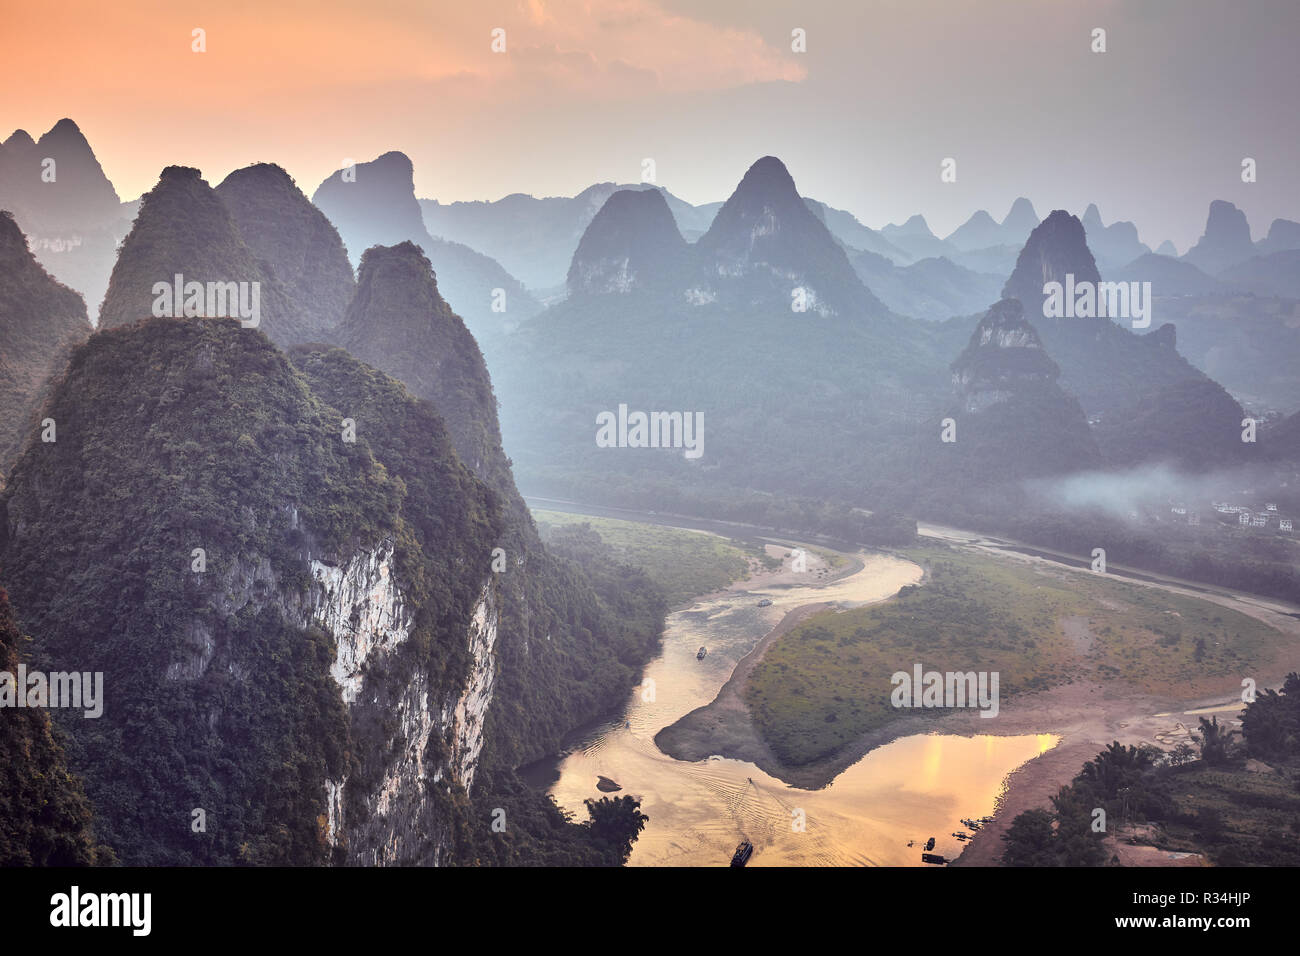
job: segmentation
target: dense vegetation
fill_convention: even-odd
[[[63,365],[71,348],[87,338],[91,331],[84,302],[76,292],[58,282],[43,269],[29,250],[26,239],[9,213],[0,211],[0,477],[36,432],[35,414],[48,377]]]
[[[762,560],[762,549],[710,535],[678,528],[605,518],[579,517],[559,512],[534,511],[540,533],[550,552],[591,566],[625,564],[640,568],[662,590],[669,605],[675,605],[726,586],[749,575],[750,559]]]
[[[65,754],[46,709],[38,708],[5,709],[0,718],[0,866],[79,866],[112,863],[112,852],[94,841],[91,809],[79,780],[67,770]],[[0,671],[16,676],[20,659],[24,658],[22,638],[14,622],[6,594],[0,589]]]
[[[1248,616],[1207,602],[1126,584],[1111,578],[1034,567],[930,545],[902,552],[926,568],[927,579],[885,603],[814,616],[773,643],[751,674],[744,694],[756,727],[781,760],[794,766],[832,755],[867,732],[882,728],[901,715],[891,704],[891,675],[922,663],[926,671],[999,671],[1002,707],[1017,694],[1077,680],[1121,679],[1152,694],[1218,693],[1235,687],[1242,668],[1269,658],[1284,636]],[[906,715],[939,716],[948,712],[929,708]]]
[[[303,312],[303,304],[288,290],[269,265],[258,259],[243,239],[229,209],[196,169],[171,165],[164,169],[156,186],[142,197],[140,212],[121,246],[99,315],[100,329],[129,324],[153,315],[155,282],[173,282],[175,273],[183,276],[184,281],[259,283],[259,329],[280,345],[312,340],[315,322]],[[173,303],[174,315],[182,314],[183,302]]]
[[[1243,710],[1241,738],[1214,719],[1201,718],[1197,747],[1182,743],[1169,754],[1153,746],[1125,747],[1116,742],[1085,764],[1079,775],[1052,798],[1052,808],[1030,810],[1017,816],[1004,836],[1003,863],[1015,866],[1093,866],[1120,862],[1103,844],[1103,834],[1092,827],[1096,808],[1106,809],[1107,830],[1118,838],[1169,851],[1202,852],[1217,865],[1300,866],[1300,673],[1287,676],[1281,693],[1267,689]]]
[[[308,594],[307,554],[335,561],[388,538],[397,548],[397,570],[418,600],[417,624],[406,650],[434,669],[435,687],[456,688],[465,668],[463,619],[492,537],[488,492],[463,470],[431,413],[415,411],[372,432],[401,442],[414,421],[426,446],[414,455],[443,496],[419,502],[423,527],[404,519],[409,487],[374,458],[363,429],[354,445],[341,440],[340,413],[319,401],[265,337],[234,322],[154,319],[132,328],[102,332],[77,351],[45,410],[59,425],[58,442],[33,444],[15,467],[4,501],[3,571],[20,618],[41,637],[33,658],[54,668],[105,672],[105,716],[66,721],[74,742],[73,760],[95,805],[102,837],[129,863],[312,863],[326,859],[318,822],[326,780],[369,771],[366,762],[382,748],[355,748],[338,688],[329,674],[333,642],[294,609]],[[193,808],[207,811],[207,833],[190,831]],[[205,550],[206,570],[194,571],[194,548]],[[419,535],[446,534],[427,549]]]

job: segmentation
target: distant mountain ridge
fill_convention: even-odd
[[[340,232],[352,263],[358,267],[364,251],[376,245],[389,246],[410,240],[421,248],[438,274],[440,292],[486,347],[536,314],[542,307],[519,281],[493,259],[465,245],[431,237],[425,227],[419,201],[415,198],[412,161],[402,152],[391,151],[370,162],[334,172],[315,191],[311,200]]]
[[[71,119],[61,119],[36,142],[25,130],[17,130],[0,145],[0,210],[10,210],[31,243],[33,254],[52,275],[83,294],[89,314],[95,314],[107,288],[118,241],[127,233],[132,218],[128,204],[122,203],[80,128]]]

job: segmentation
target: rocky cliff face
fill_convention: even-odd
[[[1023,317],[1021,303],[1014,299],[1005,299],[992,306],[978,324],[967,347],[952,365],[952,382],[967,412],[974,412],[1026,391],[1055,385],[1060,370],[1047,354],[1035,329]]]
[[[1079,403],[1056,384],[1060,369],[1044,349],[1036,329],[1024,318],[1019,300],[1005,299],[990,307],[976,327],[966,348],[950,367],[956,407],[950,412],[955,425],[955,442],[935,442],[936,427],[925,442],[932,472],[972,487],[985,484],[996,486],[1025,479],[1095,467],[1100,462],[1098,450]]]
[[[347,775],[324,781],[325,819],[323,837],[336,861],[354,865],[436,865],[448,861],[448,834],[453,822],[443,816],[443,804],[432,797],[433,790],[471,793],[483,741],[483,721],[493,694],[496,670],[494,651],[498,625],[497,599],[494,587],[486,580],[463,635],[469,654],[469,673],[461,689],[440,693],[424,670],[416,670],[404,684],[380,690],[388,701],[385,718],[396,727],[395,748],[378,779],[360,791]],[[312,619],[335,637],[336,650],[331,673],[351,714],[357,708],[367,669],[378,669],[408,640],[413,624],[407,598],[395,583],[391,547],[385,542],[378,550],[356,554],[345,569],[313,561],[321,599],[313,604]]]
[[[493,495],[460,463],[438,415],[393,381],[334,348],[313,372],[335,406],[321,399],[262,333],[229,320],[156,319],[100,333],[74,352],[67,376],[51,394],[46,412],[60,423],[59,441],[28,447],[5,494],[0,559],[20,620],[43,628],[36,654],[53,668],[104,672],[105,712],[98,721],[55,715],[77,741],[75,769],[84,777],[103,838],[126,863],[428,863],[446,860],[477,770],[485,711],[493,696],[498,610],[487,558],[501,531]],[[206,814],[206,830],[189,827],[195,808]],[[355,442],[344,437],[344,418],[354,420]]]

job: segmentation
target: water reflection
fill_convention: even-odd
[[[744,761],[716,758],[695,763],[676,761],[660,752],[652,740],[659,730],[714,698],[737,664],[789,610],[812,602],[835,601],[845,607],[882,599],[921,579],[921,569],[909,562],[886,556],[864,556],[863,571],[829,585],[731,592],[668,616],[662,655],[650,664],[624,715],[592,733],[561,761],[551,792],[561,806],[584,818],[583,799],[599,796],[597,776],[609,777],[639,799],[650,820],[635,846],[630,865],[725,865],[739,840],[749,838],[756,848],[749,865],[920,865],[920,846],[933,835],[937,852],[952,859],[963,846],[951,833],[964,830],[959,819],[991,815],[1008,772],[1057,744],[1055,735],[1027,735],[1018,737],[921,735],[903,738],[872,751],[820,791],[793,788]],[[707,645],[709,655],[697,661],[696,650]],[[764,598],[772,601],[770,608],[756,606]]]

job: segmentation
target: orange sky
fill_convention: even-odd
[[[65,114],[78,122],[125,199],[151,187],[163,163],[196,164],[212,177],[253,161],[274,160],[289,168],[309,191],[348,157],[363,161],[394,147],[418,153],[405,139],[427,141],[440,130],[458,136],[491,124],[503,106],[546,111],[558,101],[579,102],[598,110],[648,97],[673,96],[804,77],[804,66],[751,31],[718,26],[670,13],[651,0],[546,0],[434,3],[409,0],[246,2],[206,3],[178,0],[11,3],[7,0],[0,74],[6,88],[24,91],[4,112],[5,119],[37,136]],[[492,52],[492,30],[505,29],[506,53]],[[206,52],[193,51],[193,29],[205,30]]]
[[[366,161],[395,148],[414,161],[417,195],[444,200],[495,199],[512,192],[569,196],[598,181],[637,182],[644,158],[655,158],[659,183],[692,203],[725,199],[753,160],[771,153],[785,161],[802,193],[851,211],[875,227],[922,212],[941,236],[983,207],[1000,219],[1017,196],[1029,196],[1041,214],[1099,203],[1103,220],[1132,219],[1150,246],[1171,237],[1183,250],[1200,235],[1210,199],[1232,200],[1246,211],[1258,239],[1275,216],[1300,220],[1300,136],[1293,100],[1300,83],[1300,3],[1291,0],[648,0],[0,0],[0,137],[21,126],[37,137],[65,115],[79,124],[124,200],[151,188],[165,164],[196,165],[214,185],[233,169],[264,160],[284,165],[308,194],[345,160]],[[1094,26],[1109,30],[1110,51],[1096,56],[1088,47]],[[1259,182],[1242,185],[1239,164],[1246,155],[1259,162]],[[940,184],[939,161],[958,158],[958,182]],[[207,53],[191,52],[191,30],[206,29]],[[491,30],[506,29],[507,53],[491,52]],[[807,52],[791,51],[791,29],[806,29]]]

